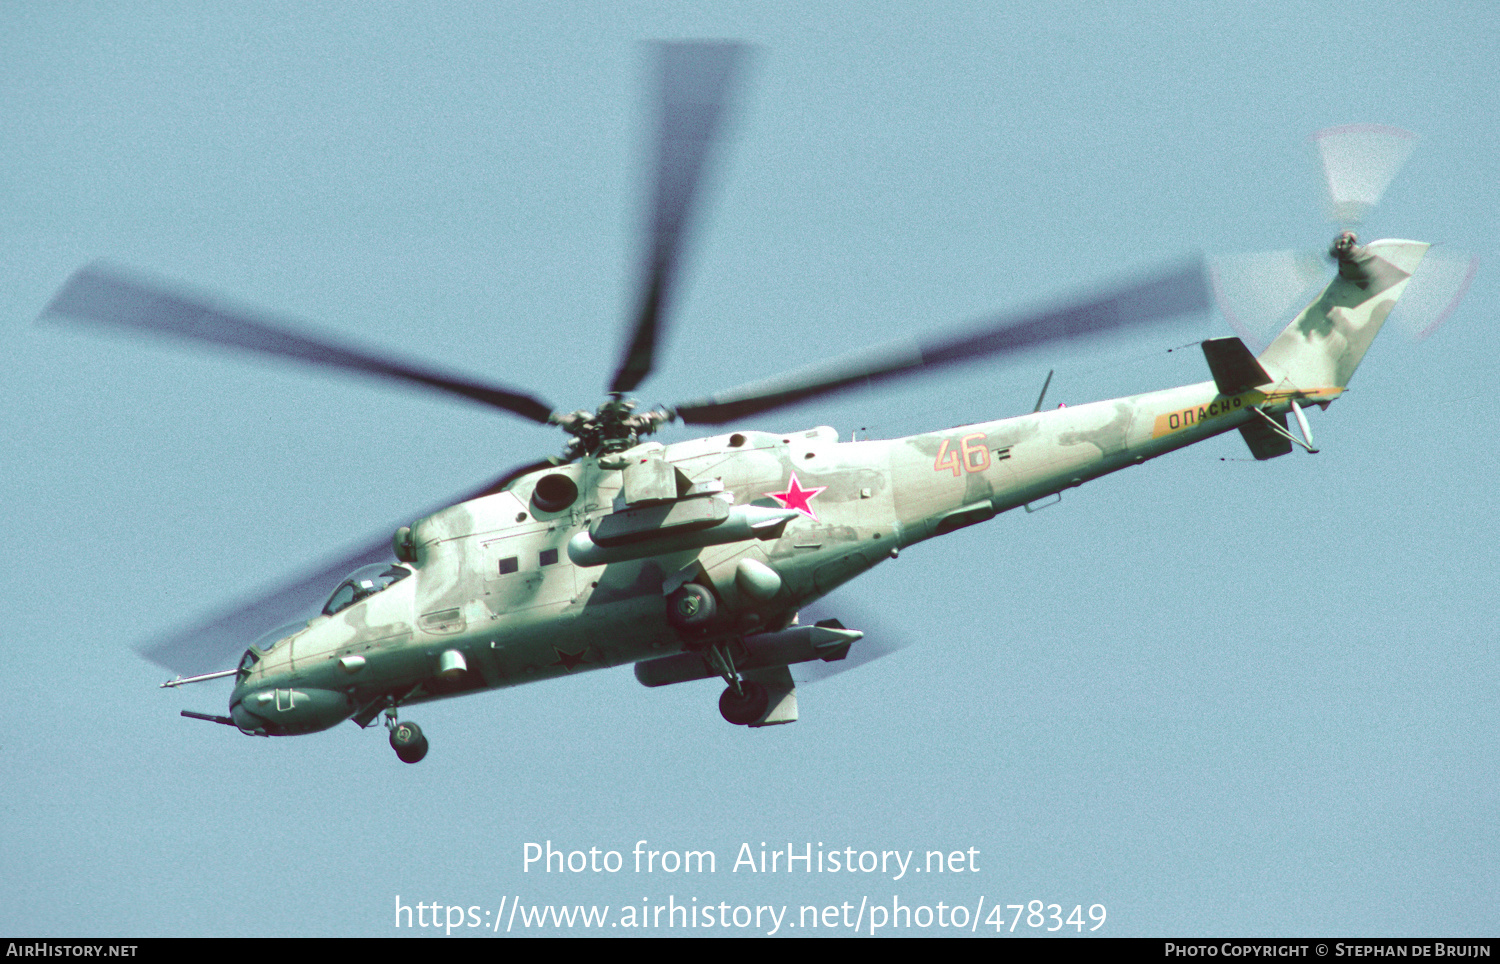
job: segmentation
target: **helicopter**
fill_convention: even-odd
[[[863,633],[834,619],[798,622],[806,607],[910,546],[1052,499],[1085,482],[1237,429],[1258,461],[1316,448],[1305,411],[1337,400],[1428,250],[1421,241],[1385,240],[1362,244],[1347,230],[1332,243],[1336,276],[1257,357],[1239,336],[1202,341],[1209,380],[1118,399],[1043,410],[1047,384],[1029,414],[896,438],[845,441],[829,426],[778,434],[731,424],[835,393],[1053,344],[1108,335],[1208,312],[1214,302],[1210,272],[1201,258],[1047,307],[992,318],[964,331],[849,358],[688,402],[644,410],[632,394],[656,368],[691,218],[748,49],[731,41],[654,44],[658,106],[649,226],[637,309],[604,401],[593,410],[562,411],[523,390],[312,333],[301,325],[97,262],[72,275],[43,315],[262,354],[456,396],[566,433],[563,454],[518,466],[266,595],[146,649],[143,655],[179,674],[164,687],[233,677],[227,716],[181,711],[258,737],[321,732],[349,719],[363,730],[382,721],[398,760],[416,764],[430,749],[426,734],[399,712],[420,703],[628,664],[647,688],[720,678],[719,712],[729,724],[757,728],[795,722],[799,714],[792,665],[841,662],[863,643]],[[667,444],[649,437],[676,421],[721,433]]]

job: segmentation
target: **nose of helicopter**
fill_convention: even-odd
[[[298,735],[331,728],[348,717],[353,710],[346,695],[336,691],[303,687],[267,687],[236,694],[230,708],[230,717],[241,731],[255,735]]]

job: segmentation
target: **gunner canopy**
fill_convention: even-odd
[[[411,570],[400,566],[387,564],[374,564],[357,569],[341,582],[322,610],[322,614],[331,616],[411,575]],[[243,680],[258,661],[288,639],[297,634],[308,625],[304,620],[276,628],[260,636],[244,654],[238,667],[238,679]]]

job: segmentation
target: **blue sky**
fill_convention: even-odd
[[[1,377],[0,492],[11,549],[1,601],[0,930],[45,935],[392,935],[395,899],[495,908],[503,896],[529,903],[928,904],[1104,904],[1111,935],[1494,934],[1497,881],[1496,459],[1488,397],[1497,346],[1497,14],[1491,4],[1275,4],[566,4],[8,5],[0,14],[0,302],[12,349]],[[721,722],[712,681],[645,691],[625,668],[414,709],[434,748],[419,767],[399,764],[376,729],[257,741],[177,712],[224,713],[224,684],[171,692],[133,650],[513,465],[558,450],[559,435],[450,401],[223,355],[33,323],[70,271],[101,257],[314,323],[322,329],[524,386],[565,408],[597,405],[632,305],[643,199],[644,40],[737,37],[758,46],[687,260],[664,362],[640,394],[645,402],[682,400],[861,347],[1051,298],[1185,255],[1327,244],[1309,133],[1337,124],[1385,122],[1422,138],[1364,233],[1439,242],[1485,263],[1460,310],[1422,344],[1382,335],[1344,399],[1313,421],[1323,452],[1254,464],[1234,434],[1074,490],[1042,514],[1005,516],[907,551],[834,598],[844,622],[912,645],[869,666],[802,689],[799,723],[752,733]],[[1231,333],[1218,314],[1095,349],[1045,352],[747,422],[776,432],[826,424],[888,437],[1028,411],[1049,368],[1052,401],[1080,402],[1206,379],[1197,339]],[[980,870],[959,876],[757,875],[727,870],[742,843],[863,850],[977,850]],[[525,842],[627,852],[643,838],[660,850],[712,849],[721,862],[714,876],[523,872]]]

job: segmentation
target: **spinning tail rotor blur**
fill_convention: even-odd
[[[1216,301],[1235,332],[1254,350],[1262,350],[1291,319],[1291,314],[1326,282],[1330,266],[1325,252],[1286,250],[1234,254],[1211,258],[1210,270]],[[1417,136],[1396,127],[1374,124],[1353,124],[1320,130],[1308,139],[1316,151],[1321,168],[1326,218],[1347,234],[1364,225],[1417,145]],[[1435,332],[1456,310],[1477,271],[1478,259],[1449,249],[1436,249],[1428,253],[1392,319],[1414,339],[1421,340]]]

